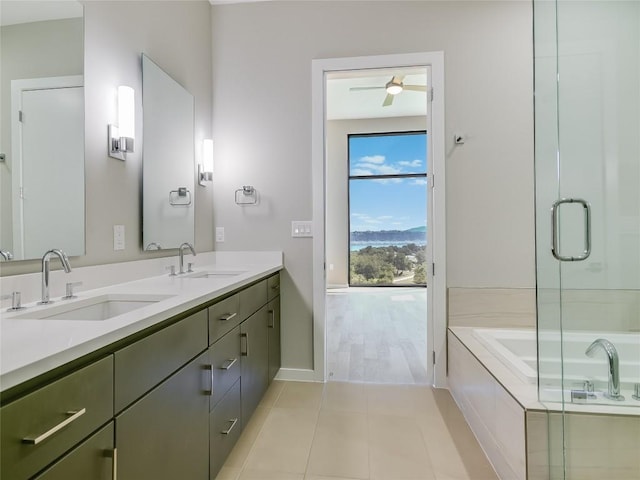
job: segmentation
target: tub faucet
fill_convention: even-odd
[[[625,397],[620,394],[619,363],[619,359],[617,351],[614,345],[610,341],[600,338],[596,340],[586,349],[585,354],[590,357],[593,357],[598,347],[602,348],[608,356],[608,391],[605,397],[617,401],[623,401]]]
[[[13,255],[10,251],[6,250],[1,250],[0,248],[0,255],[5,261],[9,261],[13,259]]]
[[[62,251],[58,249],[53,249],[46,252],[42,258],[42,298],[40,304],[46,304],[51,303],[49,295],[49,283],[50,261],[51,255],[56,255],[60,260],[63,268],[66,273],[71,273],[71,267],[67,255]]]
[[[183,274],[185,273],[184,268],[184,250],[185,248],[189,249],[192,255],[196,257],[196,253],[192,244],[186,242],[182,244],[181,244],[179,248],[179,274]]]

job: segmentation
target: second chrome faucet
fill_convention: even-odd
[[[183,274],[186,273],[184,269],[184,251],[185,249],[189,249],[192,255],[196,257],[196,253],[192,244],[186,242],[182,244],[181,244],[179,248],[179,274]]]
[[[604,350],[607,355],[608,365],[608,391],[605,397],[616,401],[624,401],[624,396],[620,394],[619,363],[619,359],[617,351],[614,345],[608,340],[602,338],[598,338],[586,349],[585,354],[590,357],[594,356],[597,349],[600,348]]]
[[[42,296],[40,304],[46,304],[51,303],[50,299],[49,290],[50,260],[51,256],[55,255],[59,258],[63,268],[66,273],[71,273],[71,267],[67,255],[62,251],[58,249],[53,249],[46,252],[42,258]]]

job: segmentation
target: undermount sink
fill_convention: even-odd
[[[240,275],[246,273],[246,271],[234,270],[217,270],[213,271],[197,272],[186,276],[186,278],[219,278],[232,277]]]
[[[19,319],[27,319],[76,320],[103,321],[161,301],[172,297],[174,295],[165,295],[107,294],[64,304],[64,300],[58,301],[50,307],[37,311],[29,312],[13,318]]]

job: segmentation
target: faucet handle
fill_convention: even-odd
[[[165,270],[170,271],[169,276],[176,276],[175,267],[175,265],[165,266]]]
[[[84,283],[80,281],[76,282],[72,282],[66,283],[66,294],[62,299],[66,300],[74,298],[77,298],[77,295],[74,295],[74,287],[79,286],[80,286]]]
[[[188,263],[188,266],[187,273],[192,273],[193,271],[192,266],[193,268],[194,263]]]
[[[26,308],[21,305],[21,294],[19,291],[15,291],[10,294],[8,294],[0,296],[0,299],[6,299],[11,298],[12,300],[12,306],[6,310],[9,312],[20,310]]]

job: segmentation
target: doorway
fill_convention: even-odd
[[[394,80],[398,69],[422,69],[427,80],[422,86],[423,92],[405,92],[405,98],[412,94],[423,95],[422,107],[427,111],[421,120],[416,119],[421,115],[411,115],[420,126],[401,129],[416,131],[431,131],[434,139],[428,145],[428,158],[433,159],[428,166],[429,177],[428,225],[434,225],[431,238],[427,245],[427,283],[434,287],[426,289],[422,304],[426,313],[421,319],[425,332],[414,334],[425,339],[423,351],[425,375],[416,375],[421,383],[445,386],[444,330],[446,325],[444,303],[445,268],[439,277],[433,276],[435,262],[444,267],[445,252],[444,235],[444,188],[436,189],[433,177],[436,171],[444,184],[443,119],[443,97],[434,102],[432,94],[434,90],[443,96],[443,53],[434,53],[396,55],[342,59],[317,60],[313,62],[314,106],[313,112],[314,218],[322,221],[315,221],[314,254],[314,379],[324,381],[331,378],[327,364],[327,344],[329,340],[329,308],[334,309],[335,303],[329,307],[327,287],[348,287],[348,281],[335,283],[335,270],[347,270],[348,261],[333,261],[329,253],[337,240],[349,244],[349,235],[335,235],[332,229],[332,203],[338,199],[333,190],[339,183],[334,182],[328,163],[332,146],[330,138],[333,126],[326,120],[328,79],[344,80],[352,77],[361,79],[380,77]],[[397,312],[401,304],[421,304],[408,291],[394,292],[389,289],[385,295],[377,295],[374,302],[367,300],[367,291],[359,292],[365,305],[387,300],[388,308],[379,307],[377,311]],[[373,93],[381,88],[376,85],[363,85],[361,89]],[[343,177],[342,187],[346,194],[348,188],[346,176]],[[342,223],[345,233],[348,228],[347,212]],[[383,91],[380,102],[388,102],[388,94]],[[371,133],[377,130],[368,128],[354,133]],[[349,256],[349,246],[341,249],[345,258]],[[368,121],[381,123],[380,119],[363,116]],[[332,295],[348,294],[333,288]],[[407,121],[399,115],[395,121]],[[382,381],[377,377],[370,381]]]

